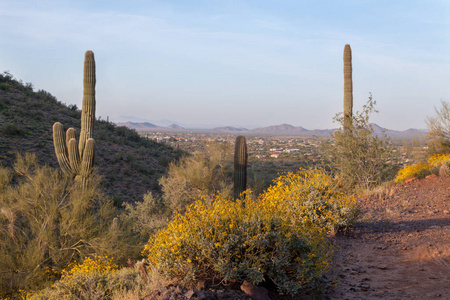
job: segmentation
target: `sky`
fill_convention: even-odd
[[[360,111],[371,93],[378,111],[370,120],[388,129],[426,128],[426,118],[434,115],[442,100],[450,102],[450,1],[446,0],[229,0],[129,0],[125,1],[111,0],[0,0],[0,72],[8,71],[16,78],[33,84],[35,90],[43,89],[57,97],[59,101],[81,107],[84,52],[91,49],[95,54],[97,83],[96,89],[97,117],[114,121],[138,120],[143,121],[171,120],[183,124],[194,124],[206,127],[224,125],[252,128],[286,123],[311,129],[323,129],[339,127],[332,119],[343,108],[343,51],[345,44],[351,44],[353,60],[353,84],[354,112]]]

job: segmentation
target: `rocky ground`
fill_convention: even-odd
[[[432,176],[425,179],[411,181],[385,190],[383,194],[360,199],[361,217],[360,222],[350,229],[331,238],[337,247],[332,277],[336,279],[336,286],[319,295],[303,294],[293,298],[277,295],[275,290],[269,286],[267,290],[244,285],[236,284],[227,287],[221,286],[192,290],[183,290],[175,286],[169,287],[164,291],[157,292],[144,299],[316,299],[450,299],[450,178]],[[247,294],[240,290],[245,290]]]
[[[380,198],[374,197],[360,201],[362,212],[361,222],[344,234],[335,236],[335,242],[339,249],[336,256],[335,269],[338,279],[337,287],[325,296],[334,299],[450,299],[450,178],[445,178],[432,176],[425,179],[412,181],[396,187],[394,192],[391,196]]]

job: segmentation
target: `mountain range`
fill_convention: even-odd
[[[168,126],[158,126],[152,123],[146,122],[122,122],[116,124],[119,126],[123,126],[138,131],[161,132],[175,132],[206,133],[231,134],[264,135],[298,136],[305,137],[310,137],[314,136],[321,137],[330,137],[337,128],[329,129],[316,129],[310,130],[300,126],[295,126],[287,124],[276,125],[252,129],[248,129],[240,127],[227,126],[221,127],[217,127],[210,129],[198,129],[186,128],[176,124],[175,123]],[[382,135],[384,134],[394,139],[420,139],[425,137],[427,131],[422,129],[409,129],[402,131],[386,129],[374,123],[373,122],[372,127],[375,135]]]

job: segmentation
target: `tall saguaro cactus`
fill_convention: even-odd
[[[235,143],[234,164],[234,200],[238,199],[242,193],[246,190],[247,176],[247,164],[248,156],[247,149],[246,140],[244,136],[238,136]]]
[[[79,143],[76,139],[76,132],[74,128],[69,128],[64,137],[64,130],[62,124],[58,122],[54,123],[53,128],[53,139],[55,150],[59,165],[64,173],[77,179],[84,180],[92,173],[95,155],[95,142],[93,138],[95,115],[95,88],[96,80],[94,55],[92,51],[87,51],[85,55],[84,70],[84,85],[81,120],[81,129]]]
[[[352,56],[350,44],[346,44],[344,50],[344,54],[343,58],[344,62],[344,131],[351,129],[352,123],[353,98],[352,72]]]

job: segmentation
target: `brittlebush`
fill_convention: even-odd
[[[37,299],[42,300],[49,299],[112,299],[114,294],[121,293],[134,288],[138,285],[138,274],[137,270],[126,268],[119,270],[112,257],[94,255],[91,257],[85,257],[82,262],[71,262],[68,267],[62,271],[62,276],[60,280],[56,282],[51,286],[43,290],[30,293],[24,298],[32,300]]]
[[[355,217],[354,199],[345,197],[337,191],[336,185],[328,174],[320,170],[301,170],[297,173],[284,175],[274,181],[274,185],[254,201],[248,196],[241,200],[234,201],[219,195],[211,202],[200,199],[188,207],[184,215],[178,213],[168,224],[167,228],[159,231],[151,238],[145,247],[144,252],[151,264],[167,276],[182,278],[188,285],[196,279],[247,280],[255,284],[261,283],[266,277],[271,279],[282,293],[294,294],[309,284],[322,277],[329,269],[329,265],[332,254],[332,247],[325,235],[333,228],[350,223]]]
[[[433,169],[437,169],[444,164],[450,160],[450,154],[435,154],[428,159],[427,162],[421,162],[414,164],[406,166],[398,171],[394,182],[398,183],[403,182],[406,178],[413,177],[417,177],[421,178],[432,173]]]

